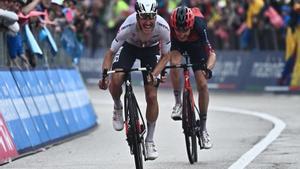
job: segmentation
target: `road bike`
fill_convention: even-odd
[[[145,71],[149,73],[151,69],[152,68],[146,67],[142,67],[140,68],[135,68],[127,70],[120,69],[108,71],[106,69],[103,74],[103,79],[110,74],[117,73],[121,73],[119,72],[125,73],[124,78],[125,87],[124,104],[125,123],[126,139],[130,148],[130,153],[135,156],[134,157],[136,169],[143,169],[143,160],[142,156],[144,155],[144,159],[146,162],[145,149],[144,135],[146,131],[145,124],[145,122],[142,115],[136,98],[134,94],[132,85],[131,80],[131,72],[137,71],[141,71],[141,72]]]
[[[201,64],[193,64],[189,63],[188,55],[184,52],[183,57],[184,57],[186,62],[183,64],[174,65],[166,66],[162,72],[163,75],[166,69],[178,68],[183,69],[184,81],[183,93],[182,116],[182,123],[183,133],[184,133],[187,152],[188,158],[190,163],[192,164],[198,160],[197,147],[197,138],[198,138],[199,145],[201,150],[203,148],[200,137],[201,128],[200,127],[200,114],[199,110],[195,104],[194,100],[192,87],[190,81],[190,73],[189,68],[194,66],[198,66],[200,65],[201,69],[201,70],[205,71],[208,76],[208,78],[211,78],[212,72],[208,69],[207,68],[206,64],[201,63]]]

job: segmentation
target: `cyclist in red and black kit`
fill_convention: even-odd
[[[211,70],[214,68],[216,61],[216,55],[214,51],[211,46],[207,36],[206,28],[206,22],[203,16],[198,8],[189,8],[185,6],[180,6],[173,10],[171,16],[170,22],[171,28],[171,58],[170,63],[172,65],[181,64],[182,54],[186,52],[192,64],[198,64],[199,66],[193,66],[192,69],[193,69],[198,93],[198,102],[200,111],[200,115],[201,129],[200,138],[203,144],[202,147],[208,149],[212,147],[212,145],[206,127],[207,114],[209,99],[209,95],[207,83],[207,79],[211,76],[211,71],[202,71],[200,63],[206,65],[207,69]],[[175,101],[176,102],[171,115],[171,118],[175,120],[181,120],[182,109],[181,96],[180,78],[179,69],[170,69],[170,75],[174,91]]]

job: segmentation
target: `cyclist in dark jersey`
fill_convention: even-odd
[[[211,46],[207,36],[206,27],[206,23],[203,16],[198,8],[189,8],[185,6],[180,6],[173,10],[171,16],[170,22],[171,28],[171,58],[170,63],[173,65],[181,63],[182,55],[185,51],[188,55],[191,63],[198,63],[205,64],[210,71],[214,68],[216,60],[216,55],[214,51]],[[207,83],[207,79],[212,75],[209,75],[208,71],[202,71],[200,66],[195,66],[191,68],[193,68],[198,94],[198,101],[200,112],[201,131],[200,138],[202,141],[204,148],[208,149],[212,147],[212,143],[211,142],[206,128],[207,112],[209,100],[209,95]],[[171,79],[174,91],[175,101],[176,103],[173,109],[171,116],[173,120],[181,119],[182,109],[181,97],[180,76],[178,69],[171,69],[170,74]]]

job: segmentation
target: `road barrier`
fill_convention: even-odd
[[[69,137],[87,130],[95,126],[97,118],[88,96],[87,92],[80,75],[76,69],[72,68],[57,68],[45,69],[25,70],[9,69],[2,68],[0,71],[0,164],[5,163],[26,153],[38,150],[44,147],[58,142]]]

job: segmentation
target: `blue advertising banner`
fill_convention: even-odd
[[[78,115],[74,113],[72,109],[68,99],[65,93],[65,91],[61,81],[57,72],[55,69],[47,69],[45,71],[50,82],[50,84],[54,92],[54,94],[63,113],[65,118],[66,123],[71,133],[75,133],[79,131],[80,130],[79,125],[80,123]]]
[[[58,131],[61,137],[62,136],[67,136],[69,133],[68,128],[66,124],[66,122],[60,107],[59,106],[53,92],[53,90],[48,79],[46,74],[45,71],[40,69],[41,70],[36,70],[34,71],[36,75],[38,82],[45,96],[45,98],[49,106],[50,110],[52,113],[54,118],[57,123],[58,127]]]
[[[39,112],[34,101],[32,97],[31,92],[26,84],[26,82],[23,77],[21,71],[17,70],[13,70],[11,71],[19,90],[30,113],[33,121],[37,129],[37,131],[41,140],[42,143],[45,143],[49,141],[50,139],[44,123],[43,122]]]
[[[9,94],[8,89],[2,78],[3,76],[4,78],[3,74],[10,74],[10,71],[0,70],[0,112],[2,112],[2,114],[6,122],[7,126],[15,144],[18,151],[21,152],[25,151],[25,149],[30,149],[31,147],[32,146],[27,134],[25,131],[24,127],[16,110]]]
[[[294,79],[298,79],[294,75],[290,84],[288,83],[286,78],[292,75],[286,74],[284,79],[285,83],[280,85],[280,80],[284,74],[284,70],[288,73],[285,69],[286,64],[284,58],[284,51],[217,51],[217,60],[215,68],[213,70],[213,78],[208,80],[208,88],[214,90],[224,90],[228,91],[232,90],[247,91],[256,91],[260,92],[264,91],[275,92],[300,92],[300,86],[293,85]],[[101,72],[97,68],[101,67],[101,57],[99,62],[95,62],[95,59],[91,58],[81,58],[80,65],[80,70],[87,83],[94,84],[98,82]],[[133,84],[140,84],[141,77],[136,76],[132,76],[132,80]],[[171,87],[170,77],[165,83],[161,83],[159,87]],[[194,87],[194,78],[191,78],[192,84]]]
[[[35,148],[41,145],[41,141],[36,128],[35,124],[34,124],[27,107],[19,91],[11,72],[1,72],[1,76],[3,80],[4,84],[7,88],[7,92],[8,92],[12,100],[12,102],[21,120],[24,127],[25,133],[27,134],[27,138],[28,137],[32,147]]]
[[[61,136],[60,135],[58,132],[58,128],[57,123],[54,119],[52,114],[50,111],[49,106],[45,99],[44,94],[38,83],[38,82],[33,71],[22,71],[22,74],[25,80],[27,85],[31,92],[31,94],[39,112],[42,119],[45,125],[49,135],[50,139],[53,140],[57,139]]]
[[[91,103],[86,89],[82,79],[79,73],[76,69],[69,69],[67,71],[72,80],[75,84],[75,91],[76,91],[80,101],[81,101],[84,106],[84,110],[85,108],[88,113],[89,117],[89,123],[90,125],[94,125],[96,122],[97,117],[96,116],[95,112]]]
[[[251,60],[247,63],[253,63],[249,65],[248,73],[243,76],[247,76],[247,78],[245,78],[245,82],[243,85],[245,90],[263,90],[267,86],[278,86],[277,81],[281,76],[285,63],[284,58],[284,54],[280,52],[256,52],[258,53],[253,52],[252,55],[254,55],[248,59]]]
[[[223,51],[218,53],[217,62],[215,67],[213,71],[213,78],[209,80],[209,87],[219,89],[246,90],[253,91],[251,90],[260,91],[264,91],[266,86],[277,86],[276,82],[278,78],[280,78],[284,65],[284,55],[282,52],[274,51],[253,51],[249,52],[241,51]]]
[[[83,129],[86,129],[92,126],[89,123],[89,117],[88,113],[84,107],[83,102],[81,102],[77,94],[75,84],[72,80],[67,71],[67,69],[57,69],[59,76],[62,81],[63,87],[64,85],[65,92],[70,102],[70,104],[72,108],[81,120],[80,120],[81,122],[79,127]]]

